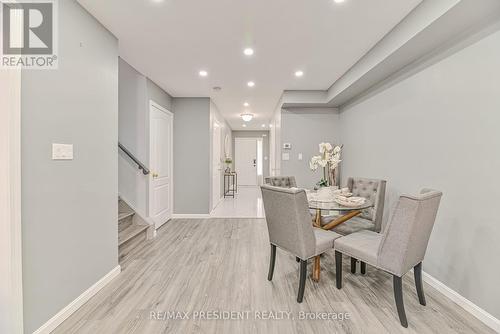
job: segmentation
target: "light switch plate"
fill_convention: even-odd
[[[282,153],[282,159],[283,161],[287,161],[290,160],[290,156],[289,153]]]
[[[299,161],[303,160],[303,156],[302,153],[299,153],[298,155],[298,159]]]
[[[61,144],[53,143],[52,146],[52,160],[72,160],[73,158],[73,145],[71,144]]]

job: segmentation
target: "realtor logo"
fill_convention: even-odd
[[[42,69],[52,69],[57,68],[57,57],[56,53],[57,47],[57,7],[56,0],[4,0],[0,1],[1,6],[2,52],[1,67],[5,68]]]

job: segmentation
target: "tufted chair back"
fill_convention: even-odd
[[[423,261],[430,236],[433,228],[443,192],[424,188],[418,196],[405,195],[401,195],[396,207],[385,229],[378,251],[378,266],[383,269],[391,273],[400,277],[414,266]]]
[[[297,187],[295,177],[293,176],[275,176],[273,177],[266,177],[265,180],[265,184],[277,187],[288,188]]]
[[[347,186],[354,196],[364,197],[371,201],[374,205],[373,207],[363,210],[360,217],[369,220],[373,222],[375,226],[375,232],[381,232],[382,220],[384,208],[385,198],[386,180],[371,179],[356,177],[348,177]]]
[[[264,207],[269,235],[270,243],[288,251],[302,259],[307,259],[315,254],[316,244],[316,238],[314,234],[310,216],[306,194],[303,189],[289,189],[281,187],[276,187],[267,185],[263,185],[261,188]]]

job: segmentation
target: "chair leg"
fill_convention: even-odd
[[[397,310],[401,325],[406,328],[408,327],[408,324],[405,311],[403,298],[402,283],[402,277],[399,277],[395,275],[393,275],[393,284],[394,294]]]
[[[273,277],[275,263],[276,255],[276,245],[271,244],[271,250],[270,259],[268,276],[268,280],[271,281]]]
[[[297,300],[298,303],[302,303],[304,294],[306,280],[307,274],[307,261],[303,260],[300,260],[300,269],[299,288]]]
[[[354,274],[356,273],[356,269],[357,259],[351,257],[351,273]]]
[[[424,306],[426,305],[426,302],[423,288],[422,277],[422,263],[418,263],[414,268],[414,275],[416,288],[419,301],[420,304]]]
[[[361,274],[364,275],[366,274],[366,263],[361,261],[361,267],[360,265],[361,269]]]
[[[296,262],[300,262],[300,258],[298,257],[296,257]]]
[[[341,289],[342,287],[342,253],[335,251],[336,272],[336,285],[338,289]]]

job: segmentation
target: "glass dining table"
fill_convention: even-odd
[[[333,199],[322,199],[320,200],[311,196],[310,197],[311,191],[307,191],[308,197],[308,204],[310,209],[315,210],[315,218],[313,222],[314,227],[330,230],[341,224],[346,222],[362,213],[362,210],[372,207],[373,205],[372,201],[366,200],[363,205],[353,206],[344,206],[338,203]],[[316,256],[314,259],[314,264],[312,278],[314,281],[318,282],[320,278],[320,256]],[[323,211],[333,211],[337,213],[332,221],[321,227],[321,219]]]

